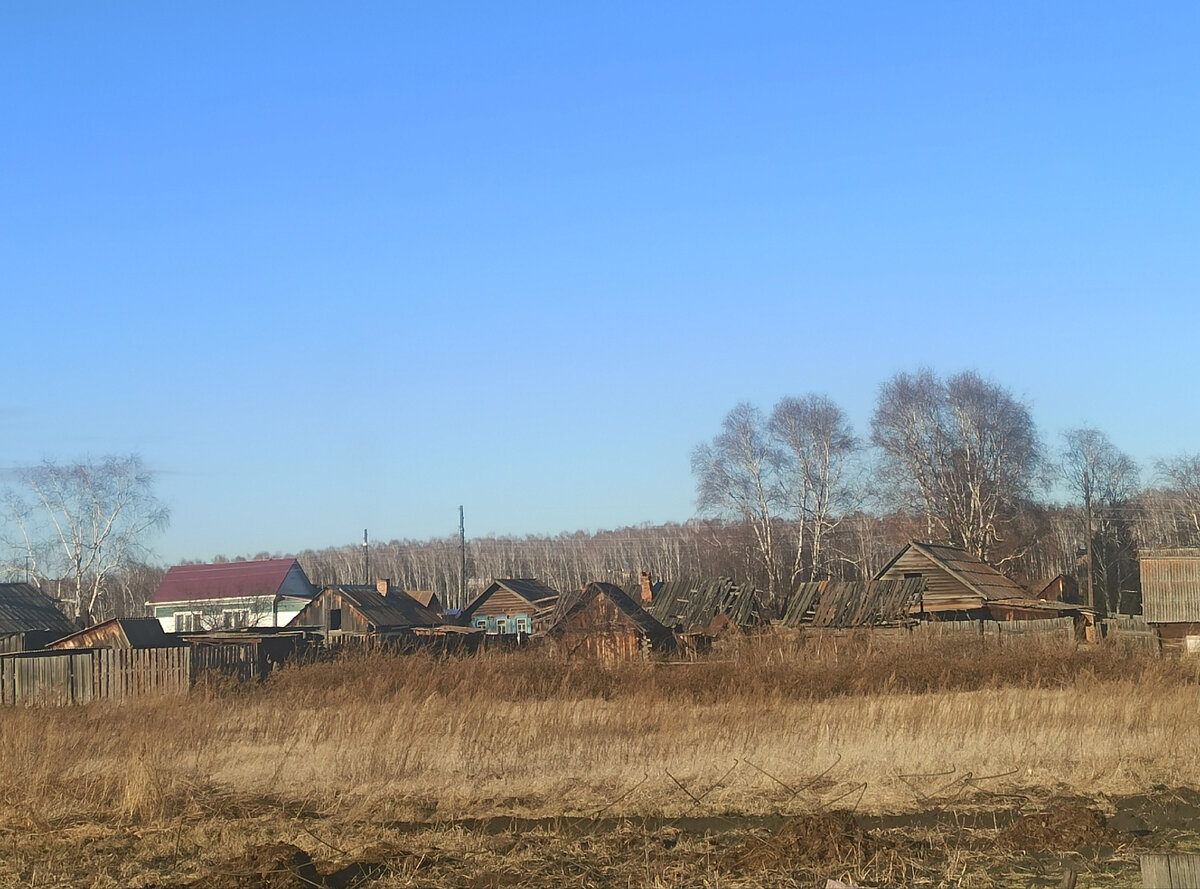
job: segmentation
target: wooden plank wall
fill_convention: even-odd
[[[99,701],[123,701],[148,695],[185,694],[190,686],[191,651],[185,647],[135,650],[97,649],[40,652],[21,656],[0,658],[0,704],[26,706],[61,706]]]

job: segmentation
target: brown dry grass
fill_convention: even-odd
[[[711,661],[680,665],[559,663],[534,651],[439,661],[429,657],[362,657],[283,670],[261,687],[214,685],[187,698],[69,709],[8,711],[0,723],[0,843],[12,841],[0,867],[0,884],[14,885],[61,872],[73,858],[60,847],[63,836],[105,862],[95,886],[136,882],[147,874],[194,874],[257,843],[294,842],[333,859],[386,840],[410,821],[434,824],[484,817],[790,815],[839,809],[867,813],[916,811],[989,800],[997,806],[1064,793],[1099,798],[1140,792],[1155,785],[1200,787],[1200,749],[1194,742],[1200,676],[1195,662],[1154,658],[1116,647],[1080,648],[1031,640],[982,647],[977,641],[898,645],[851,637],[810,642],[772,637],[726,645]],[[655,884],[672,886],[667,859]]]

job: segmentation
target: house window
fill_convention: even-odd
[[[246,627],[249,625],[249,609],[227,609],[222,611],[221,620],[221,629],[228,629]]]
[[[195,632],[201,630],[201,614],[193,612],[176,612],[174,616],[175,620],[175,632]]]
[[[496,621],[496,634],[506,634],[508,631],[508,622],[506,617],[499,617]]]
[[[522,616],[515,619],[515,633],[529,633],[528,618],[526,617]]]
[[[340,608],[335,608],[328,611],[328,630],[340,630],[342,621],[342,612]]]
[[[473,619],[473,626],[477,628],[487,630],[488,621],[486,616],[478,616]]]

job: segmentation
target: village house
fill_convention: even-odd
[[[188,632],[245,627],[285,627],[314,596],[315,590],[296,559],[275,559],[176,566],[169,569],[147,604],[166,632]]]
[[[541,630],[551,615],[560,593],[535,579],[519,579],[509,578],[495,581],[469,605],[463,610],[458,619],[461,625],[483,630],[489,635],[528,634]]]
[[[1033,632],[1040,627],[1083,638],[1094,633],[1095,616],[1092,610],[1079,605],[1035,598],[1015,582],[984,561],[960,548],[947,545],[911,541],[876,576],[876,580],[922,579],[926,586],[909,613],[926,621],[980,621],[1008,628],[1012,631]]]
[[[27,583],[0,583],[0,652],[17,652],[43,649],[51,641],[73,633],[77,628],[58,608],[54,599]]]
[[[386,642],[416,629],[438,627],[444,623],[440,615],[422,605],[420,601],[384,579],[373,585],[338,585],[325,587],[300,611],[290,625],[295,628],[312,629],[323,633],[327,642],[338,642],[353,638],[371,638]]]
[[[622,589],[610,583],[590,583],[583,589],[562,595],[559,599],[546,631],[554,651],[561,656],[572,657],[581,656],[613,661],[647,657],[653,652],[669,652],[675,649],[674,635]]]

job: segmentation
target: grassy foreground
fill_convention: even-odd
[[[449,660],[377,656],[285,669],[261,687],[211,686],[183,699],[0,713],[0,885],[221,885],[301,885],[648,885],[825,885],[820,875],[874,879],[876,885],[1005,885],[1003,876],[943,840],[912,835],[934,829],[946,812],[991,811],[993,832],[1056,799],[1084,800],[1093,814],[1154,788],[1200,788],[1200,745],[1196,745],[1200,668],[1194,661],[1149,657],[1136,651],[1019,640],[1000,645],[954,640],[885,645],[866,636],[814,641],[774,637],[726,644],[711,660],[688,665],[560,663],[534,651]],[[834,834],[836,854],[820,863],[753,851],[756,836],[772,844],[808,816],[852,811],[850,822],[819,821],[803,829]],[[283,841],[328,864],[320,873],[255,864],[247,858]],[[1132,857],[1119,855],[1118,877],[1096,865],[1093,885],[1123,885]],[[740,830],[713,845],[704,820],[720,818]],[[889,821],[910,826],[899,846],[881,842]],[[579,831],[589,824],[608,826],[580,849]],[[1129,838],[1105,833],[1101,819],[1095,836],[1118,849]],[[533,858],[577,863],[542,874]],[[820,846],[809,836],[796,849]]]

